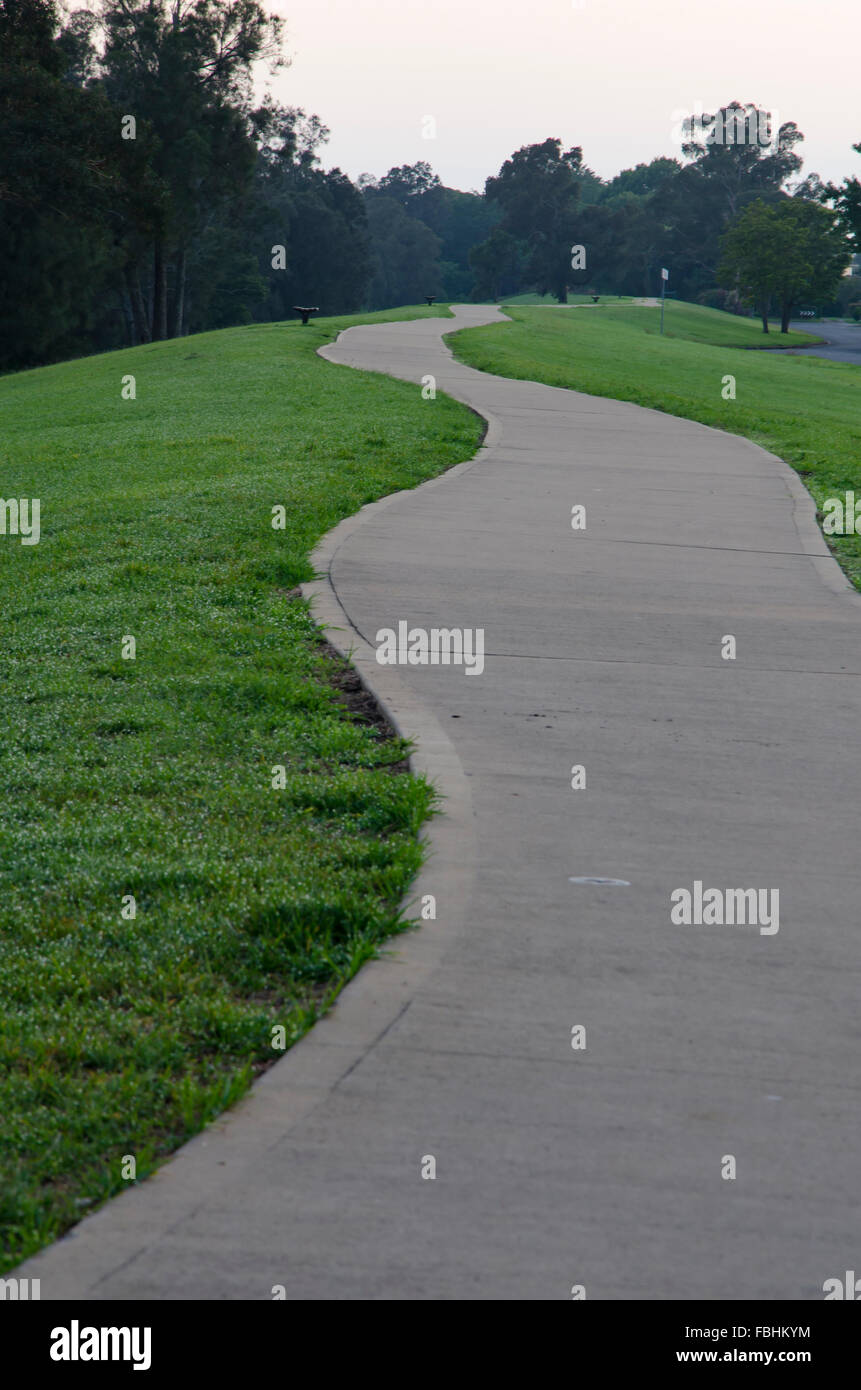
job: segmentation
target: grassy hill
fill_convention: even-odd
[[[822,341],[821,336],[794,331],[782,335],[772,323],[769,335],[763,333],[760,320],[732,314],[681,301],[667,300],[665,306],[664,337],[677,338],[720,346],[737,346],[755,349],[796,346],[808,346]],[[660,336],[660,307],[614,305],[603,306],[612,311],[614,320],[625,324],[647,334]]]
[[[772,324],[768,335],[763,334],[760,320],[730,314],[681,301],[666,299],[664,336],[685,338],[706,343],[766,348],[812,345],[822,341],[821,336],[794,331],[785,334],[779,333],[779,325]],[[610,313],[617,321],[660,335],[660,307],[639,305],[631,296],[600,296],[597,306],[590,294],[569,294],[568,305],[559,305],[553,296],[532,293],[515,296],[503,301],[500,307],[547,307],[561,310],[587,305],[596,310]],[[643,319],[644,308],[649,317]]]
[[[313,577],[307,554],[322,533],[372,499],[416,484],[475,453],[480,427],[475,415],[443,396],[427,403],[416,386],[326,363],[313,350],[352,322],[448,313],[439,306],[346,319],[237,328],[52,366],[0,379],[0,494],[41,500],[41,539],[32,547],[0,535],[0,669],[4,698],[0,792],[0,1258],[7,1269],[123,1185],[121,1159],[134,1154],[138,1177],[243,1091],[255,1070],[274,1060],[272,1026],[284,1025],[288,1045],[305,1030],[348,976],[400,925],[397,907],[420,862],[416,831],[432,806],[429,786],[403,772],[404,746],[352,703],[350,674],[322,643],[294,586]],[[272,529],[273,508],[286,507],[286,530]],[[134,375],[136,399],[122,399],[123,379]],[[285,788],[273,788],[272,768],[286,768]],[[136,638],[135,660],[122,657],[128,636]]]
[[[681,301],[667,300],[665,306],[664,337],[676,337],[718,345],[734,345],[753,348],[808,346],[822,341],[821,336],[794,331],[782,335],[773,325],[768,335],[764,334],[759,320],[730,314]],[[630,298],[602,297],[595,306],[589,295],[573,295],[568,297],[570,305],[589,304],[595,311],[610,314],[614,321],[660,336],[660,306],[639,306]],[[561,308],[551,296],[524,295],[504,302],[503,311],[508,303],[515,307],[539,305]]]
[[[778,335],[764,336],[754,321],[693,305],[673,303],[666,308],[666,336],[659,336],[656,309],[636,306],[553,313],[537,308],[511,307],[511,323],[459,331],[447,338],[458,359],[484,371],[629,401],[749,437],[796,468],[821,510],[824,500],[852,490],[861,498],[861,372],[856,365],[806,356],[745,350],[764,341],[780,342]],[[827,538],[847,575],[861,589],[861,536]],[[730,374],[735,378],[736,399],[722,399],[723,379]],[[809,343],[808,335],[792,335]]]

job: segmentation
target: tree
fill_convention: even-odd
[[[151,336],[155,339],[181,334],[186,320],[187,255],[190,242],[215,209],[239,197],[248,189],[257,153],[253,139],[252,70],[255,63],[267,60],[273,68],[284,64],[280,52],[284,21],[265,12],[257,0],[103,0],[102,21],[106,41],[101,65],[104,90],[117,107],[150,127],[150,163],[168,192],[156,221],[150,250],[152,258]],[[138,279],[140,264],[128,268],[132,284]],[[168,301],[171,271],[173,284],[172,314]]]
[[[686,121],[682,150],[691,163],[687,170],[698,175],[720,193],[724,222],[736,217],[752,196],[777,195],[787,180],[801,168],[802,162],[794,147],[804,139],[794,122],[784,122],[776,133],[771,126],[771,113],[753,103],[742,104],[734,101],[714,114]]]
[[[360,193],[339,170],[321,170],[317,151],[329,134],[318,118],[268,99],[252,106],[251,65],[260,56],[276,61],[281,28],[252,0],[105,0],[100,15],[78,10],[61,29],[53,0],[0,0],[0,310],[4,323],[0,370],[54,358],[288,313],[301,293],[331,313],[357,310],[364,303],[370,272],[366,213]],[[287,242],[287,271],[273,271],[272,245]],[[131,138],[122,138],[132,117]]]
[[[497,226],[486,240],[473,248],[469,254],[469,262],[475,278],[475,287],[472,293],[473,299],[479,302],[486,299],[497,300],[506,294],[515,294],[520,287],[522,275],[523,251],[522,245],[508,232]]]
[[[774,206],[758,200],[748,206],[724,236],[719,277],[724,284],[736,285],[741,293],[755,302],[760,308],[764,332],[768,332],[768,310],[771,299],[775,297],[781,309],[781,332],[787,332],[793,308],[804,299],[825,300],[833,296],[848,260],[849,244],[834,211],[803,199],[787,198]]]
[[[379,180],[368,174],[360,175],[358,182],[368,205],[375,198],[393,198],[410,217],[420,221],[440,239],[438,275],[442,297],[447,300],[469,298],[474,286],[474,273],[470,263],[470,253],[477,244],[487,237],[499,220],[500,210],[480,194],[445,187],[427,162],[393,168]]]
[[[695,299],[699,293],[714,286],[720,254],[720,236],[751,201],[777,202],[784,197],[783,186],[800,168],[802,161],[795,148],[804,139],[793,122],[784,122],[776,133],[772,130],[768,112],[752,103],[732,102],[715,113],[684,122],[682,150],[687,162],[675,175],[662,182],[652,197],[651,210],[662,230],[657,242],[665,265],[672,264],[674,288],[684,297]]]
[[[560,303],[566,302],[571,265],[571,245],[574,240],[575,210],[579,194],[578,177],[582,169],[582,149],[572,148],[563,152],[560,140],[549,138],[541,143],[522,147],[503,164],[498,175],[486,181],[485,196],[502,209],[501,229],[529,247],[529,262],[527,270],[542,294],[550,291]]]
[[[431,190],[442,187],[440,180],[426,161],[419,161],[413,165],[404,165],[392,168],[378,181],[366,180],[363,191],[371,191],[400,203],[405,209],[411,200],[420,198]]]
[[[406,211],[420,220],[440,238],[440,269],[443,299],[468,299],[474,286],[474,273],[469,260],[471,249],[487,237],[499,220],[499,209],[480,194],[449,188],[438,183],[407,201]]]
[[[74,64],[61,40],[58,15],[52,0],[0,0],[0,282],[0,311],[5,322],[0,367],[25,366],[88,348],[103,312],[106,287],[122,285],[122,236],[144,231],[161,193],[141,147],[125,149],[120,137],[120,118],[100,90],[85,90],[76,85]]]
[[[486,206],[482,197],[445,188],[426,160],[414,164],[394,167],[379,179],[365,173],[358,179],[367,210],[374,266],[369,301],[371,308],[384,308],[418,301],[429,295],[457,298],[468,294],[473,282],[468,263],[469,248],[477,238],[473,228],[489,225],[471,205]]]
[[[264,248],[261,268],[268,279],[268,294],[262,315],[267,318],[285,318],[296,303],[316,304],[325,315],[359,311],[364,303],[372,271],[367,214],[360,192],[340,170],[295,168],[282,171],[270,193],[265,215],[271,219],[272,234]],[[279,242],[286,244],[287,263],[285,271],[272,270],[268,247]]]
[[[847,177],[840,186],[826,185],[821,190],[822,200],[832,201],[842,224],[851,237],[854,252],[861,252],[861,184],[857,177]],[[861,154],[861,142],[851,146],[856,153]]]
[[[633,168],[625,169],[604,185],[599,200],[603,205],[622,195],[634,195],[638,197],[646,197],[662,186],[666,180],[679,173],[682,167],[677,159],[666,157],[658,157],[647,163],[639,163]]]
[[[780,272],[780,243],[774,236],[774,218],[772,209],[759,200],[748,206],[722,239],[722,257],[718,270],[718,280],[728,287],[734,287],[760,311],[764,334],[769,332],[768,315],[772,297],[778,288]]]
[[[439,296],[441,291],[440,254],[441,240],[419,219],[409,217],[397,201],[384,197],[373,196],[366,203],[373,258],[373,270],[369,293],[369,306],[378,309],[417,303],[427,295]]]
[[[296,303],[315,304],[326,314],[351,313],[363,307],[371,272],[369,237],[365,205],[359,190],[339,169],[323,170],[319,153],[329,138],[329,131],[316,115],[309,116],[302,108],[281,107],[269,101],[254,114],[259,150],[253,196],[244,221],[246,245],[254,247],[259,273],[264,283],[264,300],[255,310],[255,318],[284,318]],[[286,246],[286,268],[273,268],[271,250],[274,245]]]

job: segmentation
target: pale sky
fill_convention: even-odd
[[[838,181],[846,174],[861,176],[861,159],[850,147],[861,140],[858,59],[861,46],[861,0],[567,0],[262,0],[285,18],[292,66],[272,80],[272,92],[282,101],[318,115],[333,132],[322,161],[352,176],[426,159],[449,187],[483,190],[484,182],[517,147],[553,136],[583,148],[584,160],[604,178],[655,156],[679,154],[672,135],[682,113],[711,112],[733,100],[758,103],[782,122],[793,119],[804,134],[802,171]],[[422,131],[426,116],[436,121],[436,137],[423,139]]]

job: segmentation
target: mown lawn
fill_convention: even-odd
[[[7,1270],[123,1185],[122,1159],[134,1155],[138,1179],[245,1089],[255,1071],[274,1059],[273,1026],[284,1025],[288,1045],[304,1032],[345,981],[402,923],[398,906],[421,861],[416,831],[432,809],[432,789],[404,771],[405,746],[376,721],[348,708],[349,672],[322,643],[295,586],[313,577],[307,556],[317,539],[343,517],[389,491],[410,487],[475,453],[481,427],[473,414],[443,396],[425,403],[418,387],[323,362],[313,350],[352,322],[448,313],[437,306],[347,319],[250,326],[53,366],[0,379],[0,496],[41,500],[41,540],[34,546],[0,535],[0,663],[4,700],[0,781],[0,1259]],[[122,400],[121,382],[134,375],[137,399]],[[286,530],[271,525],[277,505],[286,507]],[[272,769],[286,769],[286,787],[273,788]],[[123,659],[123,642],[135,638],[136,659]]]
[[[778,347],[809,346],[822,341],[821,335],[796,331],[781,334],[779,324],[771,323],[769,334],[764,334],[760,319],[732,314],[698,305],[667,299],[664,308],[664,337],[677,338],[719,346],[737,346],[755,349],[770,349]],[[660,336],[660,306],[618,305],[609,301],[603,308],[612,309],[614,319],[642,331]]]
[[[821,334],[792,331],[782,335],[773,322],[768,335],[763,333],[760,320],[731,314],[697,305],[668,299],[665,303],[664,338],[678,337],[709,344],[767,349],[778,347],[809,346],[822,341]],[[653,306],[636,305],[631,298],[601,297],[596,307],[589,295],[570,295],[570,306],[586,303],[620,323],[660,336],[660,303]],[[564,307],[556,305],[551,296],[531,295],[507,300],[501,306],[504,311],[507,304],[517,307],[523,306]]]
[[[458,358],[474,367],[503,376],[534,380],[595,395],[630,401],[745,436],[789,462],[802,477],[821,513],[824,500],[853,491],[861,499],[861,372],[857,365],[812,357],[746,350],[746,345],[768,341],[754,322],[690,304],[667,305],[664,338],[658,334],[657,309],[633,306],[557,313],[538,308],[503,307],[513,322],[459,331],[446,338]],[[861,589],[861,536],[826,537],[841,565],[854,584]],[[736,400],[722,399],[723,378],[735,376]]]

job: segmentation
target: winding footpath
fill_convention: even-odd
[[[590,1299],[822,1299],[823,1281],[859,1267],[859,993],[861,989],[858,738],[861,727],[861,605],[827,552],[807,493],[787,465],[742,439],[628,404],[483,374],[454,362],[441,337],[455,327],[499,320],[496,309],[461,307],[455,317],[352,328],[324,353],[331,361],[420,381],[426,376],[490,420],[479,455],[428,484],[370,506],[332,532],[318,551],[317,611],[403,731],[418,741],[415,766],[427,770],[446,797],[414,899],[435,898],[436,916],[359,974],[330,1014],[229,1112],[162,1168],[17,1272],[42,1279],[42,1299],[266,1299],[282,1284],[288,1299],[570,1299],[575,1285]],[[485,630],[485,667],[377,664],[376,633],[400,625]],[[707,888],[779,890],[779,930],[671,922],[671,894],[700,882]],[[586,507],[586,530],[571,529],[573,506]],[[576,765],[585,767],[586,788],[571,788]]]

